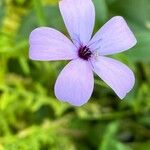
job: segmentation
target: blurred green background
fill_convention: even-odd
[[[0,150],[149,150],[150,148],[150,0],[93,0],[96,7],[96,21],[95,32],[108,20],[113,16],[120,15],[124,17],[135,34],[138,41],[137,45],[129,51],[112,56],[128,65],[134,71],[136,78],[136,83],[134,88],[123,101],[119,100],[112,90],[96,76],[95,79],[95,86],[93,94],[89,102],[85,105],[81,107],[73,107],[65,103],[61,103],[55,98],[53,89],[57,76],[66,63],[66,61],[52,62],[41,62],[29,60],[28,55],[29,46],[28,39],[30,32],[35,28],[41,26],[49,26],[59,30],[68,35],[58,8],[58,1],[54,0],[0,0]]]

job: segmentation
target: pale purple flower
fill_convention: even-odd
[[[46,27],[41,27],[36,29],[31,33],[30,38],[30,59],[35,60],[45,61],[62,60],[71,60],[65,68],[61,72],[56,82],[55,87],[55,95],[60,101],[64,101],[76,106],[80,106],[86,103],[90,98],[93,91],[94,84],[93,71],[104,81],[113,89],[120,99],[123,99],[129,91],[133,88],[135,81],[134,75],[132,71],[125,65],[118,61],[113,59],[105,56],[108,55],[118,53],[126,50],[134,46],[137,42],[133,34],[125,21],[122,17],[118,16],[112,18],[91,38],[93,30],[95,19],[95,9],[92,0],[60,0],[59,5],[60,11],[71,38],[71,41],[64,35],[58,31],[54,29]]]

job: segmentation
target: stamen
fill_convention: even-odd
[[[78,56],[81,58],[85,60],[87,60],[91,57],[92,53],[89,48],[90,47],[84,46],[81,45],[78,51]]]
[[[92,58],[96,61],[98,61],[98,56],[99,58],[100,54],[98,50],[95,50],[92,54]]]

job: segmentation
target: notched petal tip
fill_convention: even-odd
[[[134,87],[135,83],[135,76],[133,72],[132,71],[131,69],[130,72],[130,82],[131,80],[129,88],[125,91],[124,90],[124,94],[123,92],[122,94],[116,93],[121,100],[123,100],[130,92]]]
[[[34,37],[36,33],[43,30],[43,33],[45,29],[48,29],[48,27],[39,27],[34,29],[33,29],[30,34],[29,37],[29,44],[32,44],[32,39],[36,38]]]

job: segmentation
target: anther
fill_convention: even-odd
[[[80,46],[79,50],[78,51],[78,56],[83,59],[86,60],[87,60],[91,57],[92,53],[89,48],[90,47],[84,46]]]

